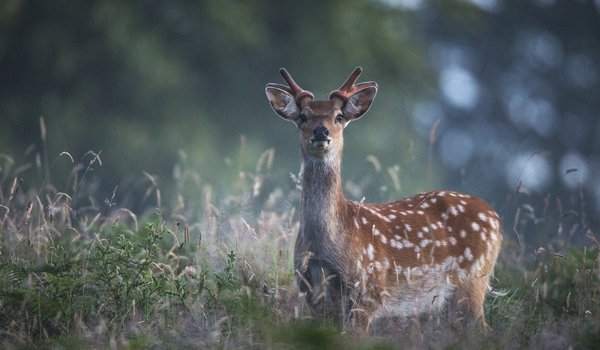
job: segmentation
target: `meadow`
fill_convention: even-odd
[[[485,335],[476,329],[455,330],[435,315],[405,320],[386,320],[369,334],[344,333],[332,325],[315,322],[295,285],[292,263],[293,246],[299,223],[297,178],[291,175],[285,187],[273,180],[274,150],[266,150],[250,168],[242,168],[225,192],[199,180],[199,175],[182,162],[173,170],[177,193],[164,194],[152,174],[142,174],[143,198],[149,210],[136,212],[120,204],[123,191],[116,188],[111,198],[94,198],[90,174],[103,164],[101,154],[89,152],[78,158],[64,151],[48,162],[37,160],[28,161],[0,154],[0,347],[8,349],[30,348],[272,348],[277,349],[332,348],[368,349],[405,348],[594,348],[600,345],[600,244],[582,213],[574,209],[558,213],[522,195],[515,212],[502,212],[505,239],[492,282],[494,290],[486,300],[486,319],[493,330]],[[52,181],[55,164],[71,164],[72,169],[66,181]],[[395,176],[390,172],[382,186],[394,187]],[[175,198],[170,205],[163,204],[166,198]]]

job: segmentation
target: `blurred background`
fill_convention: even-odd
[[[226,195],[243,171],[252,171],[265,150],[276,150],[268,186],[294,189],[290,173],[297,174],[301,161],[295,127],[272,113],[263,91],[267,82],[282,82],[277,69],[286,67],[302,87],[324,98],[341,84],[356,65],[362,65],[365,71],[360,81],[373,80],[379,82],[379,93],[369,113],[346,128],[343,172],[348,198],[381,201],[441,187],[478,195],[495,204],[509,228],[517,210],[525,205],[531,222],[550,216],[559,221],[571,216],[580,231],[599,226],[600,202],[600,0],[479,0],[445,1],[411,0],[270,1],[260,0],[228,1],[48,1],[4,0],[0,2],[0,150],[4,181],[16,175],[32,187],[48,182],[60,189],[68,184],[74,164],[60,152],[68,152],[76,163],[90,161],[89,150],[99,154],[103,164],[95,163],[86,176],[86,190],[101,200],[107,199],[139,211],[158,204],[143,195],[151,182],[162,189],[163,205],[176,205],[175,192],[191,197],[205,184]],[[193,169],[194,176],[179,182],[186,169]]]

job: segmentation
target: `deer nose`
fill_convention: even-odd
[[[323,125],[318,125],[313,131],[313,135],[315,140],[327,140],[329,135],[329,132],[327,128]]]

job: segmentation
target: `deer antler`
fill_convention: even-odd
[[[367,82],[356,84],[355,83],[363,71],[362,67],[358,66],[354,70],[345,82],[341,85],[339,89],[332,91],[329,96],[331,100],[335,97],[339,98],[345,104],[351,96],[358,91],[368,87],[377,87],[377,84],[374,82]]]
[[[267,84],[267,87],[272,87],[280,89],[285,91],[289,93],[294,97],[297,104],[301,106],[303,99],[307,97],[314,100],[314,95],[310,92],[301,88],[294,80],[285,68],[281,68],[280,73],[289,86],[286,86],[281,84],[271,83]]]

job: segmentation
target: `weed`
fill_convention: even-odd
[[[349,348],[440,347],[454,348],[593,347],[600,341],[600,262],[597,246],[576,245],[569,242],[596,242],[591,229],[579,221],[576,229],[568,229],[568,218],[550,220],[544,216],[526,216],[530,212],[545,212],[526,202],[516,217],[513,232],[506,232],[504,245],[493,282],[495,290],[486,301],[486,317],[494,331],[484,335],[474,330],[458,332],[437,317],[414,320],[387,320],[370,334],[343,334],[313,320],[296,288],[292,266],[293,242],[299,226],[297,213],[298,193],[293,184],[278,186],[268,181],[274,152],[270,149],[260,157],[255,172],[241,171],[238,182],[222,196],[182,164],[176,165],[180,191],[197,185],[195,201],[180,193],[172,211],[166,206],[150,215],[138,215],[116,204],[115,192],[108,201],[85,200],[87,188],[84,180],[93,164],[100,164],[99,153],[88,154],[85,161],[75,165],[69,193],[57,191],[44,177],[43,189],[29,188],[13,158],[6,158],[0,179],[0,346],[48,347],[63,348],[106,347],[146,348],[157,345],[165,347]],[[388,167],[390,188],[399,191],[399,168]],[[546,241],[538,240],[534,251],[526,233],[543,229]],[[146,194],[161,202],[158,185],[152,176],[146,175],[151,180]]]

